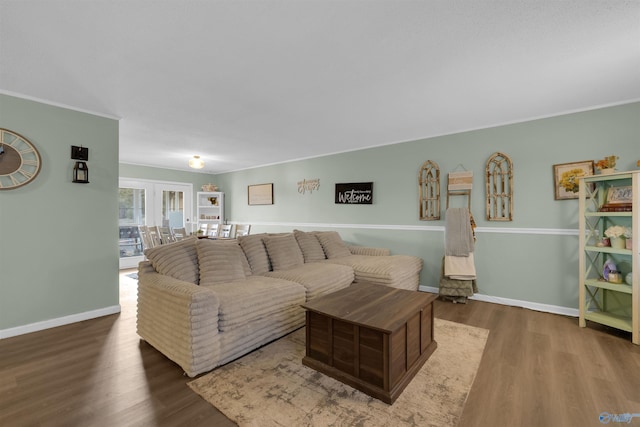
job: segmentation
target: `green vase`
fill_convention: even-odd
[[[625,249],[626,243],[626,239],[623,237],[619,237],[615,238],[615,237],[610,239],[611,245],[612,248],[617,249]]]

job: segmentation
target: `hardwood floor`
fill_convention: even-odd
[[[182,370],[137,336],[135,329],[137,281],[126,276],[130,271],[123,271],[120,276],[121,302],[121,313],[0,341],[0,426],[229,426],[236,426],[214,408],[190,390],[186,384],[191,379],[183,375]]]
[[[136,281],[126,276],[131,271],[120,274],[122,313],[0,341],[0,426],[233,426],[234,424],[189,389],[186,384],[192,379],[183,376],[182,370],[140,339],[135,333]],[[599,426],[599,413],[606,412],[611,414],[640,413],[640,347],[630,343],[628,334],[594,324],[585,329],[577,327],[577,319],[471,300],[467,305],[435,301],[435,317],[489,329],[490,334],[479,370],[462,415],[460,426]],[[632,419],[630,425],[640,425],[639,417]]]
[[[598,416],[604,412],[615,415],[629,413],[639,414],[629,425],[640,425],[640,347],[630,343],[630,334],[588,322],[588,328],[578,328],[578,319],[518,308],[474,301],[465,305],[441,303],[436,306],[435,317],[488,329],[490,333],[480,366],[463,413],[459,426],[602,426]]]

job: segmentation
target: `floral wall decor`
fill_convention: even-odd
[[[594,174],[594,164],[592,160],[560,164],[553,165],[554,177],[554,192],[555,200],[578,199],[579,182],[579,178],[592,175]]]

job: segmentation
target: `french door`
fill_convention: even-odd
[[[184,227],[191,231],[192,205],[193,186],[189,183],[181,183],[121,178],[119,185],[119,234],[120,268],[132,268],[145,258],[143,252],[145,248],[138,233],[138,226],[142,225],[151,226],[161,226],[173,228]]]

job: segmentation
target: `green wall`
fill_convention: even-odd
[[[194,195],[204,183],[216,183],[225,194],[225,215],[229,221],[253,223],[252,233],[301,229],[337,229],[345,240],[358,244],[391,248],[393,252],[419,255],[425,262],[421,284],[436,289],[443,250],[443,221],[418,221],[417,172],[425,160],[437,161],[442,173],[442,194],[445,195],[446,173],[462,166],[475,173],[472,208],[477,224],[476,262],[479,290],[484,299],[558,311],[564,308],[574,312],[577,307],[577,200],[554,201],[552,164],[601,158],[612,153],[620,156],[619,170],[633,170],[639,157],[640,103],[636,103],[503,126],[223,174],[216,176],[118,163],[118,121],[0,94],[0,126],[24,135],[39,149],[43,162],[42,171],[33,183],[15,190],[0,191],[0,337],[118,311],[118,268],[117,201],[118,177],[194,183]],[[484,171],[486,159],[496,151],[507,153],[514,161],[514,222],[489,222],[484,219]],[[334,183],[374,181],[374,204],[369,206],[334,205]],[[72,161],[69,157],[71,144],[90,147],[90,185],[71,184]],[[247,205],[247,185],[274,182],[274,205],[252,207]],[[320,178],[320,188],[312,193],[298,193],[298,181]]]
[[[640,103],[624,105],[402,143],[352,152],[218,175],[214,182],[226,191],[226,216],[230,222],[249,222],[253,224],[252,232],[289,230],[296,227],[302,229],[337,229],[346,240],[359,244],[388,247],[395,253],[405,253],[423,257],[425,265],[421,280],[422,286],[437,287],[443,250],[443,221],[419,221],[417,173],[424,160],[436,161],[441,168],[442,219],[444,216],[447,173],[462,168],[474,172],[474,188],[472,192],[472,212],[477,223],[476,263],[479,291],[488,300],[494,299],[539,308],[549,305],[574,311],[578,307],[577,200],[554,201],[553,164],[596,159],[612,154],[619,155],[618,170],[633,170],[640,155],[638,148],[640,130]],[[495,151],[510,155],[514,165],[514,220],[510,222],[485,221],[484,174],[486,161]],[[354,206],[334,205],[334,183],[374,181],[374,204]],[[247,206],[247,185],[274,182],[274,206]],[[299,194],[297,183],[304,179],[320,179],[320,189],[311,193]],[[462,201],[457,198],[451,204],[457,206]]]
[[[0,126],[21,134],[34,144],[42,157],[42,170],[31,184],[12,190],[0,191],[0,337],[41,329],[38,325],[52,326],[119,311],[118,280],[117,194],[118,182],[118,121],[106,118],[0,94]],[[89,148],[89,184],[75,184],[71,182],[74,161],[70,159],[70,145],[82,145]]]

